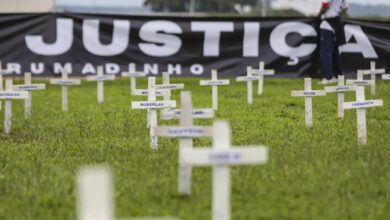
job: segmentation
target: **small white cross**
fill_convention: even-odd
[[[115,80],[115,75],[104,75],[104,71],[103,66],[98,66],[97,69],[97,75],[95,76],[87,76],[87,81],[97,81],[97,94],[98,104],[102,104],[104,100],[104,81],[110,81]]]
[[[113,220],[117,219],[115,216],[115,207],[114,182],[112,172],[108,167],[100,166],[94,167],[84,167],[79,170],[77,178],[77,220]],[[177,218],[169,217],[136,217],[134,218],[124,218],[122,219],[141,220],[178,220]]]
[[[230,83],[230,80],[219,80],[217,74],[217,70],[212,70],[212,76],[211,80],[201,80],[200,83],[201,86],[212,86],[212,105],[214,110],[218,110],[218,86],[227,85],[231,84]]]
[[[143,72],[137,72],[136,69],[136,64],[134,63],[130,63],[128,69],[129,67],[129,71],[127,72],[122,72],[122,77],[129,77],[130,79],[130,89],[131,95],[135,95],[136,87],[136,78],[142,77],[146,77],[147,74]]]
[[[22,85],[14,85],[13,88],[14,91],[27,91],[28,95],[28,97],[25,101],[25,118],[27,119],[31,119],[31,115],[32,115],[31,111],[32,103],[32,91],[43,90],[47,89],[46,88],[46,84],[32,84],[32,74],[30,73],[25,73],[24,76],[24,84]]]
[[[357,79],[355,80],[346,80],[346,84],[349,85],[364,86],[373,85],[374,83],[374,81],[370,80],[366,80],[364,79],[364,75],[362,70],[358,70],[357,73]]]
[[[247,83],[247,100],[248,104],[252,105],[253,103],[253,86],[252,81],[258,80],[259,78],[259,76],[253,76],[252,73],[252,67],[247,67],[247,75],[245,76],[237,77],[236,80],[238,82],[242,82],[246,81]]]
[[[176,101],[173,100],[157,101],[156,100],[155,84],[156,78],[154,77],[148,77],[148,101],[142,101],[132,102],[132,109],[147,109],[148,111],[148,115],[150,134],[150,138],[151,148],[155,150],[158,149],[158,139],[155,133],[155,127],[157,127],[157,109],[170,108],[176,107]]]
[[[357,109],[357,116],[358,138],[358,143],[361,145],[366,145],[367,143],[367,138],[366,117],[366,108],[378,107],[383,106],[383,100],[365,100],[365,90],[363,86],[358,86],[356,89],[356,102],[346,102],[343,104],[343,108],[346,109]]]
[[[193,121],[191,93],[187,91],[183,91],[181,94],[181,106],[180,125],[179,127],[165,126],[160,126],[156,128],[156,132],[157,136],[166,137],[176,138],[180,138],[179,145],[179,151],[180,151],[186,148],[193,148],[193,138],[207,137],[211,137],[212,133],[211,127],[194,126]],[[191,192],[191,185],[192,167],[183,165],[184,166],[180,166],[179,173],[179,194],[189,195]]]
[[[12,100],[15,99],[27,99],[29,94],[25,91],[13,91],[13,82],[11,79],[7,79],[9,80],[6,80],[6,84],[5,91],[0,91],[0,99],[5,99],[4,121],[4,133],[8,134],[9,133],[11,132],[12,122]]]
[[[256,76],[259,76],[258,87],[258,95],[262,95],[263,92],[264,76],[268,76],[275,75],[275,70],[267,69],[264,68],[265,64],[262,60],[259,64],[259,69],[254,69],[252,70],[252,74]]]
[[[377,62],[373,61],[371,62],[370,63],[370,69],[368,70],[363,70],[363,74],[365,75],[369,75],[371,76],[371,80],[373,83],[371,85],[371,94],[374,95],[376,94],[376,75],[379,74],[383,74],[385,73],[385,69],[376,69],[376,63]]]
[[[326,94],[327,93],[338,93],[338,117],[340,118],[344,118],[344,111],[343,106],[345,94],[347,92],[355,91],[356,90],[356,86],[352,85],[353,86],[345,86],[344,79],[345,79],[344,75],[339,75],[338,78],[338,86],[333,86],[325,87]]]
[[[68,73],[66,69],[62,70],[62,78],[60,79],[52,79],[50,80],[50,84],[57,85],[61,85],[62,89],[62,111],[65,112],[68,110],[68,86],[77,85],[81,85],[81,80],[77,79],[69,79],[68,77]]]
[[[185,148],[180,151],[179,160],[179,164],[187,166],[213,166],[212,189],[213,189],[212,204],[212,220],[230,220],[230,197],[231,191],[230,166],[236,165],[259,164],[263,164],[267,162],[268,158],[268,152],[267,148],[262,146],[244,147],[233,147],[231,144],[231,131],[228,123],[224,121],[215,121],[213,127],[213,148]]]
[[[306,124],[308,128],[312,128],[313,126],[313,114],[312,101],[312,97],[317,96],[326,96],[326,92],[323,90],[312,90],[311,79],[312,78],[305,78],[304,81],[304,91],[292,91],[291,94],[294,97],[305,97],[305,114]]]

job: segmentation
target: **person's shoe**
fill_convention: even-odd
[[[339,80],[335,77],[333,77],[329,80],[328,81],[329,85],[331,83],[337,83],[338,81]]]
[[[317,83],[320,85],[325,85],[329,84],[329,80],[328,80],[325,78],[324,78]]]

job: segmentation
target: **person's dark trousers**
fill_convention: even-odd
[[[337,77],[337,76],[342,74],[342,72],[340,64],[340,57],[337,42],[336,44],[335,36],[333,31],[321,29],[320,33],[321,37],[320,42],[320,49],[321,65],[321,69],[322,73],[326,79],[330,80],[333,76]]]

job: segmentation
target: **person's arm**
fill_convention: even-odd
[[[322,2],[322,4],[320,10],[318,14],[319,17],[326,13],[329,8],[329,2],[327,1],[326,1]]]

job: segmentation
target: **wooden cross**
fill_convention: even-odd
[[[25,99],[25,118],[27,119],[31,119],[32,111],[32,91],[43,90],[47,89],[46,88],[46,84],[32,84],[32,74],[30,73],[25,73],[24,76],[24,84],[22,85],[14,85],[13,88],[14,91],[27,91],[28,95],[28,97],[29,98]]]
[[[366,117],[366,108],[378,107],[383,106],[383,100],[365,100],[365,91],[363,86],[358,86],[356,89],[356,102],[346,102],[343,104],[343,108],[346,109],[357,109],[357,116],[358,138],[358,143],[361,145],[366,145],[367,143],[367,138]]]
[[[13,91],[13,81],[9,79],[7,81],[6,79],[6,84],[5,91],[0,91],[0,99],[5,99],[4,121],[4,133],[8,134],[11,132],[12,122],[12,100],[15,99],[27,99],[29,94],[25,91]]]
[[[212,127],[193,126],[193,110],[192,108],[191,93],[187,91],[183,91],[181,94],[181,104],[180,127],[162,126],[156,127],[156,132],[157,136],[175,138],[180,138],[179,147],[179,151],[182,151],[184,149],[193,147],[193,138],[207,137],[211,137],[212,133]],[[179,193],[183,195],[189,195],[191,192],[191,185],[192,167],[190,166],[180,165],[179,174]]]
[[[130,89],[131,95],[135,95],[136,85],[136,78],[142,77],[146,77],[147,74],[143,72],[137,72],[136,69],[136,64],[134,63],[130,63],[129,66],[129,71],[127,72],[122,72],[122,77],[129,77],[130,79]]]
[[[179,164],[187,166],[213,166],[212,189],[213,189],[212,204],[212,220],[230,220],[230,195],[231,193],[230,188],[231,183],[230,174],[230,166],[236,165],[257,164],[263,164],[267,162],[268,158],[268,151],[266,147],[259,146],[249,147],[233,147],[231,144],[231,132],[228,122],[222,121],[215,121],[213,127],[213,148],[185,148],[180,151],[179,160]]]
[[[69,79],[67,70],[63,69],[65,70],[62,70],[62,78],[60,79],[52,79],[50,80],[50,84],[57,85],[61,85],[62,89],[62,111],[65,112],[68,110],[68,86],[77,85],[81,85],[81,80],[77,79]]]
[[[374,81],[370,80],[366,80],[364,79],[364,75],[362,70],[358,70],[357,73],[357,79],[355,80],[346,80],[346,84],[349,85],[364,86],[373,85],[374,83]]]
[[[155,127],[157,127],[157,109],[176,107],[176,101],[173,100],[157,101],[156,100],[155,84],[156,78],[154,77],[148,77],[148,86],[149,90],[148,101],[132,102],[132,109],[147,109],[148,111],[148,117],[150,125],[149,127],[150,131],[150,138],[151,148],[155,150],[158,149],[158,139],[155,133]]]
[[[115,75],[104,75],[104,71],[103,66],[98,66],[97,69],[97,75],[95,76],[87,76],[87,81],[97,81],[97,94],[98,104],[102,104],[104,100],[104,81],[115,80]]]
[[[253,103],[253,88],[252,81],[258,80],[259,78],[259,76],[253,76],[252,73],[252,67],[247,67],[247,74],[246,76],[238,77],[236,78],[237,82],[241,82],[246,81],[247,83],[247,100],[248,104],[252,105]]]
[[[327,93],[338,93],[338,117],[340,118],[344,118],[344,112],[343,105],[346,91],[347,92],[354,91],[356,90],[356,86],[345,86],[344,79],[345,79],[344,75],[339,75],[338,78],[338,86],[333,86],[325,87],[326,94]]]
[[[368,70],[363,70],[363,74],[365,75],[369,75],[371,76],[371,80],[373,83],[371,85],[371,94],[374,95],[376,94],[376,74],[383,74],[385,73],[385,69],[376,69],[376,65],[375,61],[371,61],[373,62],[370,62],[370,69]]]
[[[305,114],[306,124],[308,128],[312,128],[313,126],[313,118],[312,101],[312,97],[317,96],[325,96],[326,92],[323,90],[312,90],[311,79],[312,78],[305,78],[304,81],[304,90],[302,91],[292,91],[291,94],[294,97],[305,97]]]
[[[275,71],[270,69],[266,69],[264,68],[265,64],[264,62],[260,62],[259,65],[259,69],[256,69],[252,70],[252,74],[256,76],[259,76],[258,80],[258,95],[262,95],[263,92],[264,76],[268,76],[275,75]]]
[[[77,220],[113,220],[117,219],[115,216],[115,205],[114,186],[114,182],[112,172],[109,168],[101,166],[94,167],[84,167],[79,170],[77,178]],[[147,217],[143,218],[141,217],[139,218],[126,218],[124,219],[141,220],[177,220],[177,218],[169,217],[156,218],[152,217]]]
[[[227,85],[231,84],[230,83],[230,80],[218,80],[217,73],[218,75],[217,70],[212,70],[212,76],[211,80],[201,80],[200,83],[201,86],[212,86],[212,105],[214,110],[218,110],[218,86]]]
[[[3,91],[4,90],[3,83],[3,76],[6,75],[10,75],[13,73],[9,71],[6,71],[8,70],[2,68],[2,63],[0,60],[0,91]],[[0,110],[2,105],[0,101]]]

